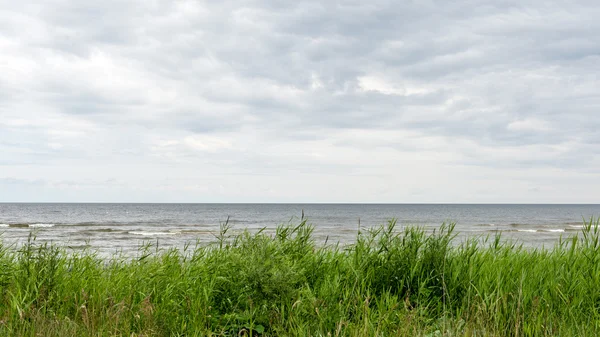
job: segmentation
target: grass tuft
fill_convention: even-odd
[[[368,230],[360,229],[355,244],[348,246],[316,244],[313,238],[313,228],[304,217],[298,225],[279,226],[274,233],[259,232],[230,235],[228,222],[223,225],[213,245],[188,247],[184,250],[159,250],[156,245],[143,245],[135,259],[117,255],[109,259],[100,258],[91,250],[75,253],[57,246],[37,243],[33,237],[23,246],[16,248],[0,244],[0,336],[326,336],[513,336],[598,335],[600,328],[600,219],[587,220],[581,233],[560,240],[553,249],[527,249],[516,243],[502,240],[499,235],[456,243],[454,224],[443,224],[431,234],[418,227],[398,228],[396,221]]]

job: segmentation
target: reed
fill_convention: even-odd
[[[300,224],[279,226],[274,233],[259,232],[230,235],[228,225],[223,225],[215,244],[190,246],[183,250],[159,250],[152,244],[144,245],[133,259],[118,254],[108,259],[99,257],[94,251],[73,252],[57,246],[36,243],[33,238],[21,247],[0,245],[0,336],[396,336],[594,336],[600,333],[600,232],[598,219],[589,219],[582,231],[557,243],[553,249],[527,249],[516,243],[502,240],[499,235],[456,242],[453,224],[443,224],[431,234],[418,227],[398,228],[395,221],[369,230],[360,229],[354,244],[348,246],[316,244],[312,236],[312,226],[303,218]]]

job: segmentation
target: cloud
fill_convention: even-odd
[[[508,124],[507,129],[511,131],[522,132],[542,132],[551,131],[551,127],[546,121],[537,119],[526,119],[522,120],[517,120],[512,122]]]
[[[52,0],[41,3],[0,1],[0,176],[3,180],[0,200],[95,201],[173,201],[276,202],[280,201],[335,202],[595,202],[592,186],[598,186],[600,82],[600,8],[592,1],[582,0],[566,3],[499,1],[470,1],[401,3],[384,0],[328,2],[310,1],[109,1],[84,3],[71,0]],[[556,181],[553,189],[539,189]],[[34,186],[46,192],[37,195]]]

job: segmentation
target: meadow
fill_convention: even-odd
[[[18,248],[6,242],[0,246],[0,336],[595,336],[600,334],[600,222],[591,218],[579,233],[563,239],[551,249],[524,248],[517,242],[506,241],[499,235],[456,242],[453,224],[443,224],[432,233],[417,227],[399,228],[393,220],[383,226],[358,231],[356,241],[351,245],[316,243],[312,235],[312,226],[305,220],[296,225],[281,225],[273,232],[230,234],[230,227],[225,223],[211,245],[191,245],[182,250],[161,250],[151,243],[145,244],[134,258],[116,254],[108,259],[90,250],[74,251],[59,246],[37,243],[34,238]]]

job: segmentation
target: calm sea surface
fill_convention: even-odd
[[[208,243],[214,241],[220,225],[228,218],[233,231],[249,230],[253,231],[266,227],[267,231],[275,228],[277,224],[298,223],[303,210],[310,223],[315,226],[315,238],[322,241],[350,243],[356,238],[359,219],[362,228],[382,224],[393,218],[397,219],[399,231],[405,226],[416,225],[432,230],[444,222],[455,222],[459,241],[469,236],[484,236],[501,231],[505,238],[517,239],[527,246],[540,247],[552,247],[560,238],[574,234],[581,230],[584,219],[600,215],[600,205],[487,205],[425,204],[162,204],[22,204],[0,203],[0,237],[5,245],[19,245],[26,241],[30,233],[34,233],[38,242],[52,242],[78,250],[89,246],[103,254],[111,254],[121,251],[126,254],[134,254],[144,242],[157,242],[161,248],[176,247],[181,248],[187,243]]]

